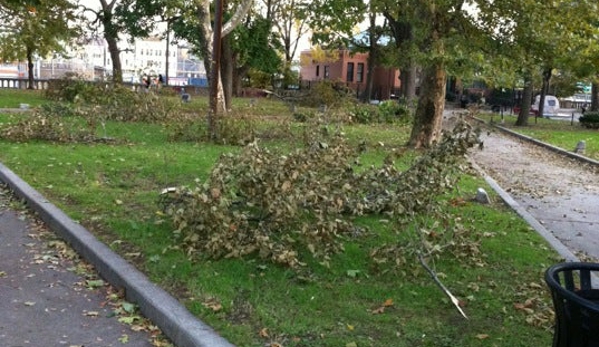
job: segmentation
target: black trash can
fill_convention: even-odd
[[[599,347],[599,276],[599,263],[566,262],[551,266],[545,273],[545,280],[551,292],[556,318],[553,342],[553,347]]]

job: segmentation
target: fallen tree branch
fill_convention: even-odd
[[[445,287],[439,279],[436,274],[426,263],[422,254],[418,251],[418,257],[421,264],[427,271],[431,276],[435,282],[441,289],[450,299],[454,305],[464,318],[469,319],[461,308],[459,304],[459,300]]]

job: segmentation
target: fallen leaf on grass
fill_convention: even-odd
[[[217,312],[221,310],[222,310],[222,304],[218,302],[215,298],[212,298],[202,303],[204,307],[211,309],[213,312]]]
[[[392,299],[387,299],[381,306],[371,311],[372,314],[380,314],[384,313],[385,309],[385,308],[393,306],[394,304]]]
[[[479,334],[475,336],[477,337],[476,338],[481,340],[489,338],[489,335],[487,334]]]
[[[371,311],[372,314],[380,314],[384,313],[385,307],[383,306],[380,307]]]
[[[268,330],[267,328],[264,328],[260,330],[259,335],[259,336],[263,338],[267,338],[269,337]]]

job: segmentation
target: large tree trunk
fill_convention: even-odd
[[[591,88],[591,105],[590,110],[593,111],[599,111],[599,82],[593,82]]]
[[[522,98],[520,108],[520,112],[518,116],[517,120],[515,124],[517,126],[528,126],[529,111],[530,112],[533,90],[532,76],[528,72],[524,77],[524,88],[522,94]]]
[[[415,148],[429,147],[440,138],[442,128],[443,112],[445,104],[446,80],[447,79],[445,68],[442,62],[434,62],[423,71],[423,80],[421,86],[422,90],[418,101],[418,105],[416,110],[414,123],[408,145]]]
[[[105,34],[105,38],[107,43],[111,59],[112,65],[113,82],[118,83],[122,83],[122,68],[120,58],[120,51],[118,47],[117,40],[116,38]]]

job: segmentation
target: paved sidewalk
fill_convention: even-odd
[[[73,262],[60,258],[57,253],[60,249],[48,248],[43,235],[47,232],[44,226],[33,221],[29,216],[17,213],[7,208],[7,197],[3,196],[4,192],[0,190],[0,310],[0,346],[4,347],[31,346],[36,347],[73,346],[98,347],[124,346],[135,347],[149,347],[151,338],[149,332],[135,332],[128,326],[119,322],[118,317],[113,315],[111,306],[107,304],[107,294],[106,287],[92,289],[86,285],[86,278],[77,275],[69,269],[75,266]]]
[[[589,256],[599,260],[599,167],[593,163],[588,163],[572,158],[573,153],[560,154],[533,143],[523,137],[510,135],[496,129],[483,134],[484,150],[472,150],[471,157],[516,202],[517,208],[529,214],[532,218],[533,227],[542,234],[546,232],[559,240],[560,246],[566,248],[578,257]]]

